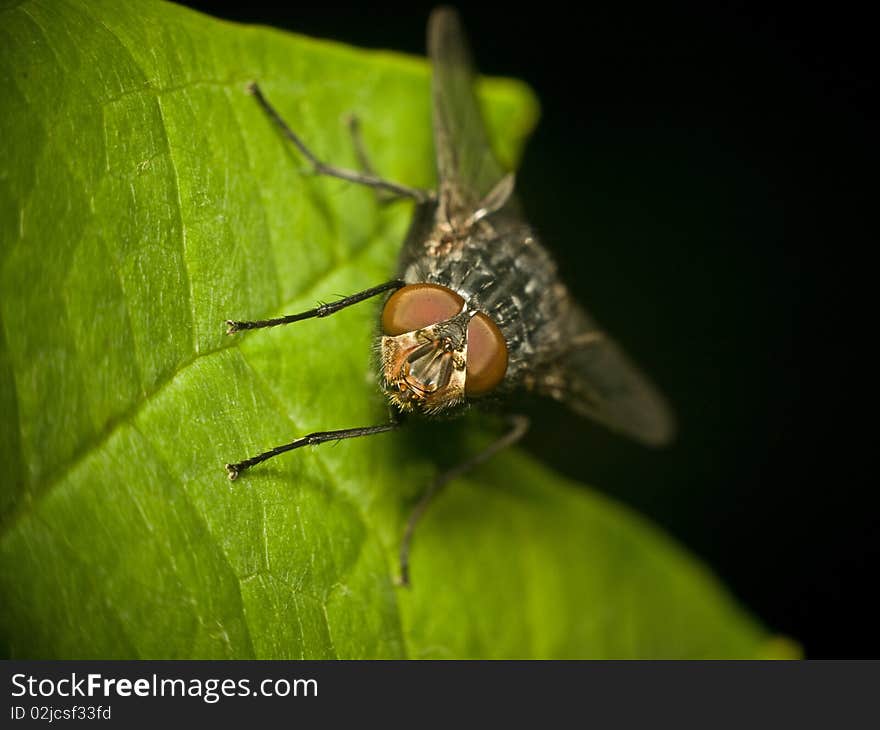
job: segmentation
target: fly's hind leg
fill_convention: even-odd
[[[371,161],[362,137],[360,122],[359,118],[355,114],[351,113],[346,116],[346,121],[360,169],[364,173],[371,176],[376,177],[377,175]],[[389,191],[385,189],[375,189],[376,200],[381,204],[387,203],[393,201],[397,197]]]
[[[270,118],[277,126],[286,139],[292,143],[309,162],[316,173],[338,178],[354,183],[368,186],[378,190],[383,190],[397,197],[407,197],[420,202],[426,202],[432,198],[433,193],[386,180],[368,172],[360,172],[339,167],[323,162],[310,150],[296,133],[290,128],[276,109],[266,98],[259,87],[255,82],[251,82],[247,88]]]
[[[437,477],[429,487],[411,512],[407,522],[400,552],[400,573],[398,584],[402,586],[409,586],[409,557],[415,528],[430,504],[449,482],[486,461],[499,452],[520,440],[528,430],[530,420],[524,415],[514,415],[509,418],[509,430],[479,453]]]

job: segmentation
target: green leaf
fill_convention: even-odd
[[[449,487],[416,535],[411,591],[393,586],[403,520],[416,497],[443,462],[485,443],[492,428],[472,419],[289,454],[229,483],[222,465],[313,430],[380,423],[386,412],[370,372],[377,303],[365,304],[330,318],[229,338],[222,322],[296,311],[389,279],[412,210],[408,203],[380,206],[369,189],[313,176],[243,89],[254,78],[319,155],[340,165],[356,165],[343,115],[357,113],[375,166],[386,176],[417,187],[434,185],[426,62],[227,23],[167,3],[29,1],[4,5],[0,27],[2,279],[0,298],[0,458],[4,467],[0,507],[0,635],[7,655],[26,658],[137,657],[643,657],[784,655],[699,564],[638,517],[512,450]],[[535,99],[521,83],[493,79],[483,85],[487,115],[501,157],[512,167],[538,114]]]

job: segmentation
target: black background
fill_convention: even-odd
[[[521,8],[461,8],[481,72],[528,80],[541,99],[543,115],[518,175],[518,189],[532,222],[557,256],[565,277],[581,300],[667,392],[681,420],[681,436],[671,449],[650,453],[547,404],[525,446],[556,470],[593,485],[647,515],[710,564],[740,600],[774,629],[802,641],[809,657],[880,656],[879,607],[872,590],[877,570],[877,491],[860,466],[871,453],[859,436],[874,438],[876,427],[866,430],[857,413],[869,413],[875,374],[855,353],[875,335],[876,327],[859,323],[857,274],[872,237],[867,208],[876,168],[875,121],[867,107],[873,89],[871,26],[866,15],[836,4],[821,11],[762,6],[663,5],[596,5],[577,12],[540,3]],[[305,8],[254,1],[244,4],[186,3],[220,17],[280,27],[363,46],[423,54],[428,5]]]

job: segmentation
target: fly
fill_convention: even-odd
[[[514,193],[514,175],[503,170],[492,153],[474,92],[474,72],[457,13],[442,7],[430,16],[427,36],[432,68],[433,129],[439,184],[437,192],[409,187],[375,176],[358,146],[364,172],[340,168],[319,160],[285,122],[254,83],[248,88],[282,133],[312,165],[315,172],[371,187],[387,195],[416,200],[415,215],[401,252],[397,278],[306,312],[260,321],[227,321],[228,334],[330,315],[352,305],[389,292],[381,313],[378,349],[381,386],[391,406],[392,420],[379,425],[313,433],[226,467],[230,479],[274,456],[303,446],[384,433],[401,427],[401,414],[459,415],[472,406],[522,389],[554,398],[577,412],[648,445],[662,445],[674,437],[674,419],[662,396],[573,298],[559,278],[556,265],[521,214]],[[521,439],[528,429],[528,418],[511,414],[507,432],[481,452],[435,479],[410,514],[400,548],[400,583],[409,582],[409,553],[415,526],[434,497],[449,481]]]

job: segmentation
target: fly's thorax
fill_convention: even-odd
[[[454,291],[436,284],[412,284],[402,288],[389,298],[382,313],[381,364],[383,388],[390,401],[403,411],[420,411],[430,414],[453,410],[464,405],[469,398],[478,397],[492,391],[503,379],[507,366],[507,346],[499,329],[485,313],[478,310]]]

